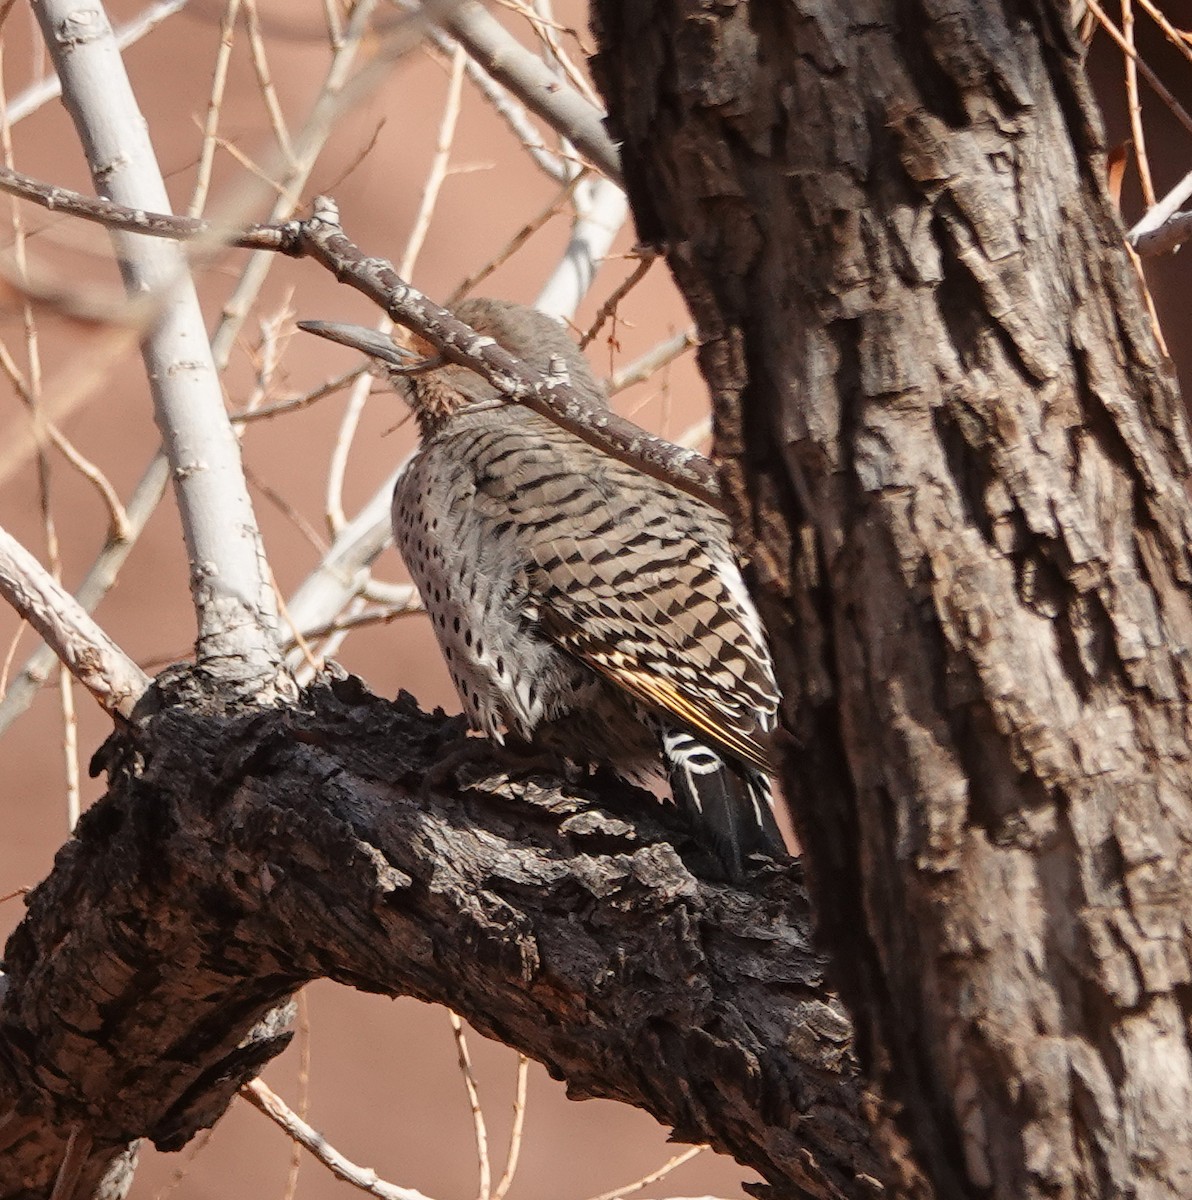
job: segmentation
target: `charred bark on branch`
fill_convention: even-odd
[[[103,750],[111,790],[84,818],[8,944],[0,1048],[0,1196],[48,1196],[72,1136],[90,1147],[68,1196],[87,1197],[131,1141],[143,1137],[173,1149],[220,1115],[235,1093],[289,1038],[273,1013],[301,983],[323,976],[365,990],[447,1003],[480,1030],[540,1059],[575,1097],[606,1096],[645,1108],[686,1140],[709,1141],[763,1172],[777,1195],[868,1197],[880,1194],[880,1163],[868,1143],[867,1096],[858,1081],[846,1017],[823,985],[798,864],[763,869],[747,891],[702,881],[687,869],[674,844],[698,870],[701,852],[659,806],[619,781],[597,778],[571,788],[538,776],[510,780],[497,764],[468,765],[462,786],[422,787],[427,773],[461,731],[457,720],[422,714],[411,699],[377,700],[350,678],[311,688],[296,708],[224,712],[190,674],[161,680],[127,729]]]

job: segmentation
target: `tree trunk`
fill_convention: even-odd
[[[900,1126],[940,1197],[1180,1197],[1192,1196],[1192,1053],[1189,1045],[1192,783],[1188,768],[1190,588],[1187,430],[1170,369],[1157,350],[1104,181],[1099,125],[1062,3],[726,2],[597,0],[598,66],[642,238],[661,244],[701,329],[727,489],[777,650],[790,739],[785,778],[806,858],[819,927],[855,1019],[865,1063],[902,1114]]]

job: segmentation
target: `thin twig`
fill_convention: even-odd
[[[220,118],[241,0],[226,0],[220,24],[220,41],[214,67],[196,174],[196,180],[188,210],[189,217],[198,218],[204,210],[212,174]]]
[[[18,624],[17,629],[12,638],[0,669],[0,704],[7,698],[11,668],[14,657],[22,636],[27,627],[27,623],[22,619]]]
[[[1128,43],[1119,29],[1108,17],[1096,0],[1085,0],[1088,7],[1106,31],[1124,53],[1135,60],[1139,71],[1177,119],[1188,131],[1192,133],[1192,117],[1176,99],[1149,66]]]
[[[1121,0],[1122,30],[1124,41],[1129,50],[1125,55],[1125,85],[1129,118],[1138,164],[1139,176],[1144,202],[1149,207],[1157,201],[1146,148],[1145,131],[1142,118],[1142,108],[1138,85],[1138,75],[1134,31],[1134,20],[1132,0]]]
[[[109,536],[112,540],[119,541],[127,539],[130,534],[130,524],[127,512],[111,482],[100,468],[80,452],[53,422],[46,422],[44,427],[46,434],[55,447],[75,470],[92,484],[102,499],[108,514]]]
[[[408,278],[413,275],[414,267],[425,240],[437,203],[442,184],[446,178],[459,117],[466,55],[458,45],[452,58],[448,87],[437,136],[435,152],[425,180],[419,205],[398,269],[402,276]]]
[[[243,8],[251,58],[263,101],[280,151],[291,171],[296,164],[292,140],[279,102],[270,71],[255,0],[243,0]]]
[[[96,488],[108,512],[110,538],[124,540],[129,532],[128,515],[113,486],[101,469],[82,454],[57,426],[41,413],[33,418],[39,425],[40,434],[44,435],[73,467]],[[33,411],[35,404],[30,386],[12,358],[7,346],[0,342],[0,367],[26,405]]]
[[[79,1123],[71,1129],[50,1196],[50,1200],[69,1200],[73,1196],[83,1168],[91,1151],[93,1143],[91,1133]]]
[[[611,375],[607,387],[607,392],[610,397],[649,378],[658,370],[674,361],[689,349],[699,345],[695,329],[690,327],[660,343],[635,360],[627,364]]]
[[[420,598],[415,591],[407,603],[395,603],[379,607],[366,607],[340,615],[319,626],[303,630],[301,635],[309,641],[315,641],[337,633],[343,633],[371,626],[388,624],[403,617],[424,612]],[[320,648],[316,657],[326,658],[327,652]],[[287,649],[298,644],[295,640],[287,643]]]
[[[560,74],[567,79],[574,88],[596,108],[602,106],[599,97],[587,78],[563,49],[556,35],[556,31],[566,31],[566,27],[553,20],[553,14],[549,10],[549,0],[537,0],[533,7],[518,0],[502,0],[507,6],[523,15],[546,49],[548,60],[552,60],[560,69]]]
[[[367,367],[361,366],[335,376],[308,392],[281,400],[275,403],[250,410],[246,409],[232,414],[232,423],[252,423],[299,411],[350,386],[366,372]]]
[[[359,1166],[349,1160],[328,1143],[325,1138],[297,1115],[260,1078],[241,1086],[240,1095],[284,1130],[286,1134],[309,1151],[340,1179],[382,1200],[430,1200],[423,1193],[395,1185],[379,1178],[372,1169]]]
[[[643,1189],[668,1175],[676,1169],[709,1148],[706,1144],[693,1146],[674,1156],[660,1167],[631,1183],[590,1198],[590,1200],[621,1200],[621,1198]]]
[[[656,261],[658,253],[646,250],[640,254],[638,263],[628,277],[619,285],[612,292],[601,305],[590,327],[580,338],[580,349],[586,348],[598,335],[605,322],[615,314],[620,303],[644,278]]]
[[[443,18],[442,23],[492,77],[508,89],[532,111],[568,139],[608,178],[618,183],[622,182],[619,155],[603,126],[603,112],[579,92],[560,82],[551,69],[536,55],[525,47],[478,3],[469,0],[455,8]]]
[[[275,311],[259,319],[258,324],[261,335],[260,344],[253,356],[256,373],[255,384],[241,411],[241,417],[249,416],[263,406],[265,401],[271,394],[274,376],[280,363],[283,345],[283,333],[290,327],[295,315],[292,305],[293,293],[289,290]]]
[[[62,748],[64,765],[67,827],[72,832],[78,823],[81,813],[81,779],[80,774],[78,724],[72,678],[66,664],[59,664],[59,687],[63,734]]]
[[[150,5],[140,14],[114,31],[116,48],[123,50],[136,43],[168,18],[185,8],[190,0],[161,0]],[[56,74],[50,73],[14,98],[9,105],[9,119],[15,124],[61,95],[61,82]]]
[[[297,1040],[299,1052],[297,1083],[299,1098],[297,1114],[300,1119],[307,1120],[310,1098],[311,1030],[309,1007],[305,989],[300,989],[296,996],[297,1018]],[[294,1200],[301,1168],[301,1145],[296,1140],[292,1143],[288,1177],[283,1200]]]
[[[265,481],[254,471],[246,467],[246,474],[253,488],[261,492],[273,505],[300,533],[319,555],[327,554],[328,545],[315,526],[280,493]]]
[[[491,1169],[488,1147],[487,1129],[462,1020],[455,1012],[449,1010],[449,1017],[457,1050],[459,1068],[463,1077],[471,1111],[478,1160],[479,1176],[478,1200],[492,1200]]]
[[[120,571],[161,499],[168,483],[169,469],[165,455],[159,452],[153,459],[132,493],[126,507],[129,523],[128,538],[123,541],[108,539],[77,592],[76,599],[83,611],[89,613],[94,610],[116,581]],[[30,658],[8,688],[3,690],[3,698],[0,702],[0,733],[7,729],[20,714],[27,710],[38,690],[56,667],[57,658],[52,648],[43,644]]]
[[[42,412],[42,385],[39,341],[34,311],[27,300],[22,306],[28,366],[28,376],[19,390],[29,407],[39,438],[36,456],[39,496],[48,559],[52,578],[60,583],[62,576],[60,547],[51,498],[51,469],[44,442],[46,420]],[[72,679],[65,664],[59,664],[59,700],[62,723],[62,747],[65,784],[67,828],[73,830],[80,816],[81,797],[77,714]],[[26,240],[20,205],[13,199],[10,205],[15,266],[22,280],[27,278]],[[7,107],[2,98],[7,93],[3,75],[3,40],[0,40],[0,139],[3,145],[4,164],[11,168],[14,162],[11,129]],[[15,363],[5,368],[16,381]],[[58,434],[59,443],[65,440]]]
[[[335,0],[323,0],[324,16],[327,28],[329,43],[334,50],[338,50],[343,42],[343,27],[340,19],[340,15]]]
[[[517,1170],[523,1137],[526,1108],[529,1060],[523,1053],[517,1055],[517,1070],[512,1124],[505,1168],[493,1192],[493,1200],[503,1200],[512,1185]]]
[[[558,214],[573,196],[575,190],[588,175],[582,172],[567,182],[545,206],[513,235],[502,249],[486,263],[460,283],[451,294],[447,302],[449,308],[474,290],[528,242],[530,238],[554,216]]]
[[[528,116],[525,108],[509,92],[490,76],[470,55],[466,60],[467,77],[494,111],[499,116],[540,169],[556,183],[563,184],[574,173],[557,153],[548,148],[540,133]],[[436,26],[429,31],[429,41],[445,56],[450,59],[459,43]]]
[[[362,373],[353,384],[339,424],[329,460],[324,505],[325,522],[333,537],[348,523],[343,507],[343,487],[350,453],[364,408],[371,392],[372,378],[368,373]],[[379,332],[388,333],[392,328],[392,321],[384,315],[377,325]]]
[[[408,462],[407,457],[375,491],[354,518],[337,534],[330,550],[288,601],[291,618],[304,630],[318,629],[333,622],[358,593],[368,578],[371,565],[384,548],[393,542],[389,514],[393,490]],[[292,667],[297,666],[292,652],[288,660]]]
[[[275,194],[279,196],[283,195],[285,190],[284,183],[272,176],[267,168],[259,163],[234,142],[218,135],[215,140],[220,147],[250,175],[257,179]]]
[[[1150,0],[1137,0],[1140,4],[1156,23],[1168,39],[1182,54],[1188,61],[1192,63],[1192,46],[1186,34],[1179,30],[1168,20],[1163,12]]]
[[[596,274],[628,216],[628,202],[620,186],[601,176],[592,176],[577,185],[574,196],[575,215],[569,240],[557,265],[533,303],[537,309],[560,319],[571,320],[594,281]]]
[[[303,633],[297,627],[290,616],[281,592],[274,578],[274,587],[277,594],[280,617],[290,631],[291,644],[296,645],[302,654],[308,669],[312,672],[316,672],[320,669],[322,664],[319,658],[313,651]]]

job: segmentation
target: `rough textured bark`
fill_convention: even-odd
[[[713,388],[726,485],[776,644],[792,742],[785,769],[821,930],[857,1024],[864,1060],[904,1113],[900,1124],[941,1197],[1186,1197],[1192,1194],[1192,1050],[1189,1039],[1192,788],[1188,744],[1192,628],[1188,435],[1169,367],[1157,351],[1104,186],[1098,123],[1062,3],[682,0],[596,0],[599,73],[642,236],[662,244],[706,341],[701,359]]]
[[[868,1140],[872,1099],[860,1085],[846,1016],[822,984],[822,960],[810,947],[808,908],[797,863],[759,871],[747,891],[699,880],[673,847],[698,871],[702,853],[650,798],[612,779],[561,788],[537,776],[510,781],[491,761],[463,767],[463,782],[422,787],[428,770],[461,730],[457,721],[421,714],[410,698],[382,702],[348,679],[309,690],[298,708],[247,714],[221,711],[195,676],[174,673],[102,752],[111,790],[84,818],[6,949],[6,987],[0,1020],[0,1196],[49,1196],[64,1160],[78,1173],[55,1196],[89,1196],[109,1171],[107,1194],[120,1195],[128,1177],[124,1148],[139,1136],[171,1149],[219,1117],[240,1084],[283,1047],[289,1036],[275,1011],[301,982],[324,976],[354,987],[448,1003],[481,1030],[538,1057],[578,1097],[600,1095],[642,1106],[687,1140],[710,1141],[762,1172],[779,1196],[870,1197],[892,1182]]]

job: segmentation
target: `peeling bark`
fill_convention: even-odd
[[[724,482],[775,642],[793,745],[785,769],[819,923],[869,1068],[902,1116],[916,1158],[941,1196],[1184,1198],[1192,1194],[1192,1041],[1189,1037],[1192,790],[1188,746],[1192,625],[1188,434],[1169,365],[1158,353],[1104,185],[1099,124],[1061,3],[707,2],[596,0],[599,75],[642,237],[660,242],[697,320],[715,403]]]
[[[86,1147],[75,1184],[60,1195],[89,1197],[107,1171],[127,1186],[127,1163],[118,1158],[137,1137],[174,1149],[220,1116],[240,1085],[286,1045],[289,1035],[277,1010],[301,983],[323,976],[365,990],[447,1003],[480,1030],[540,1059],[575,1097],[605,1096],[643,1107],[686,1140],[708,1141],[762,1172],[778,1196],[873,1197],[894,1186],[868,1139],[871,1098],[859,1083],[847,1018],[824,985],[797,863],[758,871],[745,891],[699,879],[702,852],[651,797],[608,778],[566,788],[540,776],[510,778],[491,761],[462,768],[464,778],[423,789],[427,773],[460,731],[458,721],[422,714],[408,697],[382,702],[348,679],[310,689],[296,708],[247,714],[222,711],[193,675],[177,673],[160,683],[133,726],[104,748],[110,793],[86,814],[7,947],[7,989],[0,1015],[0,1196],[48,1196],[72,1135]]]

